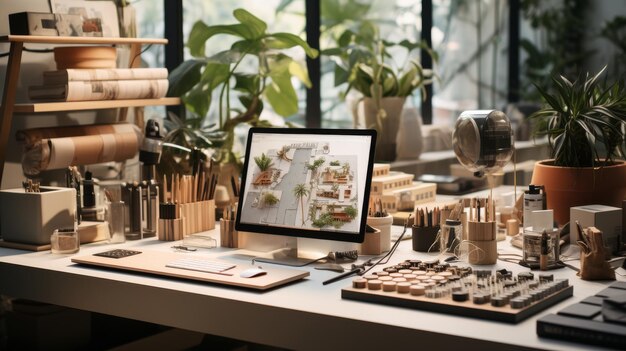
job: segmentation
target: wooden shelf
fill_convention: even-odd
[[[3,83],[4,87],[0,103],[0,185],[1,187],[6,154],[6,146],[10,137],[11,126],[14,113],[33,113],[87,110],[117,108],[121,108],[121,118],[125,118],[129,107],[180,105],[180,98],[117,100],[97,101],[62,102],[15,104],[16,93],[21,65],[22,53],[25,43],[65,44],[70,45],[88,44],[97,45],[129,45],[131,53],[130,57],[134,58],[140,54],[142,45],[151,44],[164,45],[168,43],[168,39],[156,38],[122,38],[100,37],[68,37],[46,36],[14,35],[0,36],[0,43],[10,43],[8,61],[6,67],[6,75]],[[128,66],[134,67],[133,59]]]
[[[119,100],[78,101],[76,102],[45,102],[39,103],[17,104],[14,105],[14,113],[37,113],[48,112],[71,111],[84,110],[103,109],[116,108],[133,107],[156,106],[180,105],[180,98],[174,97],[165,97],[167,98],[153,99],[141,99]]]
[[[68,37],[46,36],[20,35],[6,35],[4,36],[0,36],[0,42],[10,42],[33,43],[64,44],[107,44],[111,45],[118,44],[122,45],[137,44],[155,44],[164,45],[168,43],[168,39],[158,38],[124,38],[102,37]]]

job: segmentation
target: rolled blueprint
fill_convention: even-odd
[[[83,165],[114,161],[122,161],[134,157],[142,140],[142,135],[139,128],[131,124],[116,124],[112,125],[100,125],[38,129],[27,130],[18,132],[17,139],[24,142],[24,151],[22,159],[22,165],[24,173],[31,176],[36,175],[45,170],[65,168],[74,165]]]

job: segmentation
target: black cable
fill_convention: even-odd
[[[410,218],[411,218],[411,214],[410,213],[405,222],[405,224],[402,232],[398,239],[391,248],[387,254],[380,258],[380,259],[367,269],[360,273],[357,274],[361,275],[361,276],[365,274],[375,267],[380,264],[385,264],[389,262],[389,260],[397,248],[399,244],[404,236],[407,230]]]
[[[136,59],[142,55],[140,54],[142,54],[148,50],[152,47],[152,44],[148,44],[147,46],[134,56],[130,63],[129,67],[131,67],[132,68]]]

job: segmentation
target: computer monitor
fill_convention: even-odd
[[[371,181],[376,131],[372,130],[270,128],[251,128],[248,136],[242,175],[239,203],[236,219],[236,229],[240,231],[349,242],[363,242],[364,238]],[[293,262],[280,262],[292,265],[301,265],[307,261],[298,260]]]

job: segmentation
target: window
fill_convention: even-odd
[[[441,83],[435,83],[433,101],[433,123],[437,123],[450,125],[464,110],[472,109],[503,108],[507,99],[508,55],[507,44],[508,32],[508,2],[497,0],[468,1],[464,2],[449,0],[433,0],[433,23],[432,34],[433,46],[439,55],[438,71]]]

